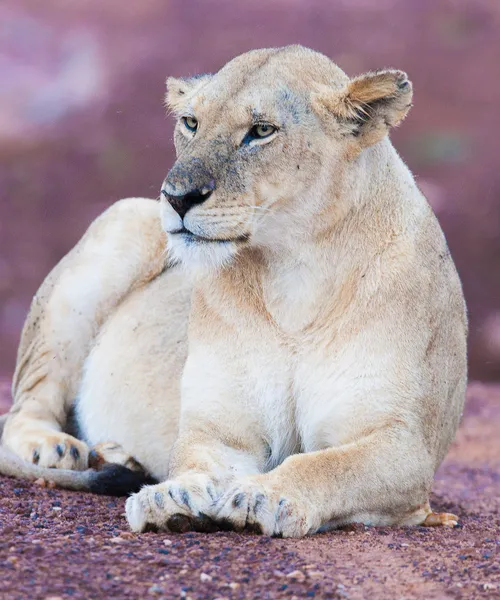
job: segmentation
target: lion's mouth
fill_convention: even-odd
[[[248,240],[248,236],[245,235],[232,238],[210,238],[202,236],[195,234],[183,226],[182,228],[172,232],[170,232],[170,235],[181,235],[185,240],[190,242],[211,243],[221,243],[219,244],[232,243],[230,242],[237,243],[245,242]]]

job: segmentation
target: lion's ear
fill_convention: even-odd
[[[171,111],[175,113],[182,109],[190,98],[195,93],[213,77],[209,73],[188,78],[175,78],[171,77],[167,78],[166,84],[167,90],[165,98],[166,105]]]
[[[318,99],[329,112],[333,113],[352,135],[357,137],[359,142],[363,146],[368,146],[374,144],[387,134],[389,128],[398,124],[403,120],[411,107],[412,97],[412,85],[405,72],[395,70],[382,70],[365,74],[351,80],[343,89],[329,92],[322,92]]]

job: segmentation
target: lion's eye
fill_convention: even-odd
[[[251,137],[255,138],[260,139],[268,137],[273,134],[277,130],[274,126],[268,123],[262,123],[256,125],[251,129],[249,133]]]
[[[186,128],[192,132],[196,131],[198,127],[198,122],[196,118],[189,116],[187,116],[182,118],[182,120]]]
[[[250,144],[253,142],[257,142],[271,137],[278,129],[277,127],[268,123],[258,123],[251,128],[243,140],[242,145]]]

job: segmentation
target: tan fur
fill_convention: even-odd
[[[100,326],[125,297],[158,275],[165,264],[164,235],[159,225],[157,206],[153,201],[130,199],[116,204],[97,219],[87,233],[72,251],[51,272],[35,295],[22,333],[12,391],[14,403],[4,429],[3,445],[21,457],[42,467],[54,467],[66,469],[84,469],[88,463],[88,448],[86,444],[63,432],[68,412],[76,396],[81,378],[82,368]],[[125,266],[122,259],[125,255],[129,258]]]
[[[432,515],[428,500],[433,475],[453,438],[462,411],[466,381],[466,315],[461,286],[439,225],[409,172],[387,138],[388,129],[402,120],[411,105],[411,85],[403,72],[387,70],[350,79],[325,56],[296,46],[250,52],[234,59],[214,76],[168,82],[167,103],[179,119],[174,132],[178,158],[162,186],[166,195],[180,196],[215,181],[215,190],[207,200],[191,208],[182,220],[167,201],[126,200],[109,210],[50,277],[49,291],[34,305],[27,321],[14,390],[15,404],[4,431],[4,446],[31,462],[35,449],[43,466],[85,468],[89,445],[112,441],[122,445],[121,462],[131,455],[163,484],[147,486],[127,500],[127,517],[133,530],[204,528],[214,522],[293,538],[354,521],[370,524],[455,524],[455,515]],[[84,444],[64,437],[63,420],[76,392],[77,409],[86,444],[73,464],[66,454],[54,461],[54,444]],[[267,140],[248,137],[255,123],[265,122],[278,128]],[[185,115],[199,122],[195,133],[182,124]],[[72,281],[71,301],[82,300],[76,311],[65,296]],[[163,269],[165,239],[169,268]],[[184,226],[191,234],[177,233]]]

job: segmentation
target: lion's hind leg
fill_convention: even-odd
[[[458,516],[450,513],[437,513],[431,512],[426,518],[422,524],[423,526],[430,527],[438,526],[453,527],[457,526],[458,522]]]
[[[89,467],[99,470],[106,464],[117,464],[135,472],[142,472],[146,474],[145,468],[133,457],[126,452],[120,444],[113,442],[105,442],[95,445],[91,450],[89,456]]]
[[[420,506],[398,523],[400,525],[421,525],[425,527],[434,527],[441,526],[454,528],[458,523],[458,516],[451,513],[436,513],[431,508],[429,502],[428,502]]]
[[[84,362],[101,327],[124,298],[156,277],[165,268],[165,235],[161,228],[158,203],[152,200],[131,198],[116,203],[93,222],[81,240],[50,273],[35,296],[23,329],[13,384],[13,405],[4,426],[2,442],[6,449],[36,467],[82,470],[88,467],[89,448],[86,444],[65,432],[68,415],[79,386]]]

